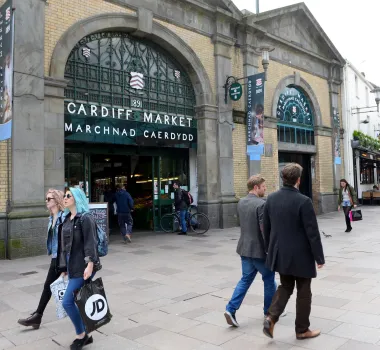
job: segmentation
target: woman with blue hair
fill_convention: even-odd
[[[89,209],[87,199],[83,191],[78,188],[70,188],[65,192],[64,201],[65,211],[67,215],[60,229],[59,242],[59,266],[61,270],[66,270],[69,278],[69,283],[62,303],[65,310],[74,325],[77,337],[69,348],[72,350],[81,350],[84,346],[93,343],[93,338],[87,334],[77,306],[75,303],[75,291],[79,290],[84,284],[86,280],[92,278],[95,272],[95,268],[99,261],[97,250],[97,237],[96,224],[94,218],[89,213]]]

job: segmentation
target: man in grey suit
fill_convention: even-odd
[[[247,292],[256,277],[257,272],[261,273],[264,284],[264,314],[266,316],[276,290],[275,273],[265,266],[266,254],[263,233],[263,214],[265,202],[263,198],[266,190],[265,179],[258,175],[249,178],[247,185],[249,194],[238,202],[238,213],[240,221],[241,233],[237,248],[237,253],[241,256],[242,268],[242,277],[235,289],[232,297],[226,308],[225,317],[228,324],[235,327],[239,327],[236,317],[236,312],[240,307]]]

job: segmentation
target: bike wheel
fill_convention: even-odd
[[[177,232],[179,229],[180,225],[180,221],[177,215],[173,214],[167,214],[163,216],[162,215],[160,222],[161,227],[164,232],[169,233]]]
[[[207,232],[209,230],[210,224],[208,217],[205,214],[201,213],[196,213],[192,215],[191,216],[189,222],[191,230],[196,233],[199,234],[203,234]]]

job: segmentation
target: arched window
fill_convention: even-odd
[[[312,106],[308,98],[300,88],[293,86],[288,86],[281,94],[277,106],[277,110],[278,128],[277,126],[278,141],[298,144],[313,145],[315,144],[314,133],[314,118]]]
[[[138,39],[125,32],[103,32],[86,36],[75,46],[70,55],[65,68],[65,78],[70,81],[65,91],[65,99],[73,101],[82,101],[93,104],[115,106],[122,108],[129,108],[145,110],[164,114],[188,116],[195,116],[195,93],[188,75],[176,60],[154,43],[143,39]]]

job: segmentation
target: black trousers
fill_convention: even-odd
[[[345,218],[347,229],[353,228],[351,226],[351,222],[349,217],[349,213],[352,207],[350,206],[343,206],[343,210],[344,212]]]
[[[52,295],[50,288],[50,285],[56,280],[57,280],[60,275],[61,274],[57,272],[56,265],[56,258],[52,258],[50,266],[46,277],[46,281],[45,281],[43,290],[38,307],[36,311],[38,313],[42,315],[43,314],[50,299]]]
[[[269,309],[268,314],[272,320],[276,323],[283,312],[293,291],[296,283],[297,288],[296,311],[295,330],[297,334],[304,333],[309,329],[310,323],[309,319],[311,310],[312,293],[311,292],[311,278],[302,278],[289,275],[280,275],[280,280],[281,284],[278,288],[273,298],[272,303]]]

